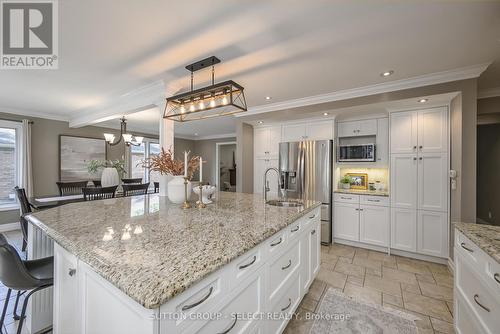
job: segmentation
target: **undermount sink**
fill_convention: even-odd
[[[274,206],[285,207],[296,207],[303,206],[303,203],[299,201],[293,200],[288,201],[284,200],[268,200],[266,203],[266,204]]]

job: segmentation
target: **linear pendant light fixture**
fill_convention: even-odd
[[[175,121],[182,122],[225,116],[247,111],[247,107],[243,87],[232,80],[221,82],[216,84],[214,81],[215,75],[215,65],[221,62],[217,57],[213,56],[186,66],[186,69],[191,72],[191,91],[183,93],[167,98],[163,117],[167,119],[171,119]],[[211,66],[212,70],[212,85],[194,90],[193,86],[194,72]]]

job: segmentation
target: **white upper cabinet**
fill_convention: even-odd
[[[283,125],[283,135],[282,142],[289,142],[307,140],[325,140],[334,138],[333,129],[334,123],[333,119],[328,121],[324,121],[312,122],[296,124],[287,124]]]
[[[258,159],[274,158],[278,156],[279,152],[279,144],[281,141],[281,126],[273,126],[269,127],[260,127],[254,129],[254,147],[255,157]]]
[[[391,114],[390,135],[390,149],[391,153],[413,153],[417,151],[417,147],[418,115],[416,111],[407,111],[405,112],[396,112]]]
[[[338,124],[338,137],[345,137],[366,136],[377,135],[377,119],[369,119],[367,120],[363,120],[340,122]]]
[[[448,131],[447,126],[447,107],[441,107],[439,108],[434,108],[418,111],[418,151],[424,153],[439,153],[448,151],[448,144],[447,135]]]
[[[382,165],[386,166],[388,164],[389,156],[389,123],[388,118],[381,118],[377,120],[377,125],[376,148],[376,161],[377,165]]]
[[[401,154],[399,155],[391,155],[390,179],[391,191],[391,206],[394,207],[412,209],[416,209],[417,205],[417,154]]]
[[[445,153],[424,153],[419,155],[418,162],[418,209],[424,210],[441,211],[447,211],[448,205],[448,180],[446,176],[448,167],[447,154]]]
[[[289,142],[300,141],[306,139],[306,124],[302,123],[300,124],[289,124],[283,125],[283,134],[282,138],[283,142]]]

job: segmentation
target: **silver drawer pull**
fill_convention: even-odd
[[[483,309],[488,312],[490,312],[490,309],[482,304],[481,303],[479,300],[479,298],[478,294],[475,294],[474,296],[474,300],[476,303],[478,305]]]
[[[213,287],[210,287],[208,294],[198,301],[192,304],[183,306],[182,309],[182,311],[185,311],[195,307],[201,304],[209,298],[213,291]]]
[[[380,200],[367,199],[368,202],[380,202]]]
[[[295,227],[297,228],[292,229],[291,232],[297,232],[298,231],[300,227],[298,226]]]
[[[233,322],[230,327],[226,330],[222,332],[218,333],[219,334],[226,334],[230,332],[235,326],[237,322],[237,318],[235,315],[235,318]]]
[[[253,256],[253,260],[249,263],[244,265],[239,266],[240,271],[242,269],[244,269],[250,266],[256,262],[256,256]]]
[[[289,263],[285,266],[280,269],[285,270],[287,269],[291,266],[292,262],[293,261],[289,260]]]
[[[499,273],[495,273],[493,277],[494,277],[495,281],[497,281],[497,283],[500,283],[500,275]]]
[[[278,239],[280,240],[274,243],[271,243],[270,246],[273,247],[279,245],[282,241],[282,237],[281,237]]]
[[[462,241],[461,246],[462,248],[472,253],[474,252],[474,250],[466,246],[467,245],[463,242]]]
[[[282,312],[287,310],[291,306],[292,302],[291,298],[289,298],[289,304],[285,307],[281,309]]]
[[[311,233],[311,235],[314,235],[316,232],[316,230],[312,230]]]
[[[341,199],[347,200],[351,200],[353,198],[347,197],[345,197],[341,196]]]
[[[310,215],[309,219],[313,219],[316,218],[316,214],[315,214],[311,216]]]
[[[74,276],[76,273],[76,269],[72,268],[69,268],[68,274],[70,275],[68,276]]]

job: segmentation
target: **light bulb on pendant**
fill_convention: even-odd
[[[215,99],[216,98],[212,97],[209,104],[211,108],[214,108],[216,105]]]
[[[180,107],[180,113],[183,114],[187,111],[186,110],[184,103],[182,103]]]
[[[227,105],[228,103],[227,95],[224,95],[223,100],[222,98],[222,103],[223,105]]]
[[[202,99],[199,103],[199,105],[198,105],[200,110],[201,110],[205,109],[205,105]]]
[[[189,110],[191,112],[195,111],[195,107],[193,101],[190,105]]]

